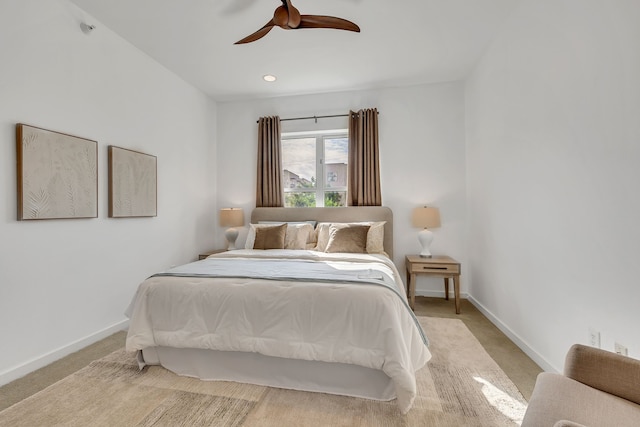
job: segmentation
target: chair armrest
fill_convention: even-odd
[[[553,427],[586,427],[585,425],[577,423],[572,421],[566,420],[561,420],[557,422],[556,422]]]
[[[598,390],[617,396],[640,405],[640,360],[638,360],[607,351],[577,344],[572,346],[566,356],[564,372],[566,376]]]

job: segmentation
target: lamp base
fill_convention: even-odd
[[[432,231],[425,228],[418,233],[418,240],[422,246],[422,250],[420,254],[420,257],[430,258],[432,255],[430,251],[430,246],[434,236]]]
[[[237,239],[239,233],[237,229],[233,228],[230,228],[225,231],[225,237],[227,241],[227,250],[233,250],[237,249],[235,245],[235,243]]]

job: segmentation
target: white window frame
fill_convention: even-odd
[[[337,129],[333,130],[310,131],[292,132],[285,132],[281,133],[281,140],[309,138],[316,140],[316,188],[297,188],[293,189],[287,188],[283,189],[285,193],[315,192],[315,199],[316,207],[324,207],[324,200],[325,192],[347,192],[347,186],[341,187],[326,187],[326,171],[324,157],[325,153],[324,144],[325,139],[343,138],[348,139],[348,129]]]

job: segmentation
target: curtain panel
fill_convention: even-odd
[[[256,207],[284,207],[284,195],[282,183],[281,129],[279,116],[272,117],[261,117],[258,122],[258,147],[257,170],[256,203]]]
[[[350,111],[349,126],[348,192],[347,199],[349,206],[382,206],[380,182],[378,135],[378,112],[376,108],[360,110],[356,112]]]

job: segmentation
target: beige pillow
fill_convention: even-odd
[[[387,221],[371,222],[370,224],[370,228],[367,235],[367,253],[374,254],[386,254],[384,250],[384,227]]]
[[[332,223],[325,222],[323,223],[318,223],[316,227],[316,238],[317,242],[315,251],[316,250],[321,252],[325,252],[329,239],[329,229]]]
[[[365,225],[332,224],[329,228],[329,240],[325,252],[330,253],[342,252],[343,253],[366,253],[367,234],[371,226]]]
[[[259,227],[255,229],[255,237],[253,249],[284,249],[287,224],[278,225],[269,227]]]
[[[303,250],[307,248],[307,243],[313,240],[312,236],[314,232],[313,224],[307,223],[294,224],[288,223],[285,238],[285,249]]]

